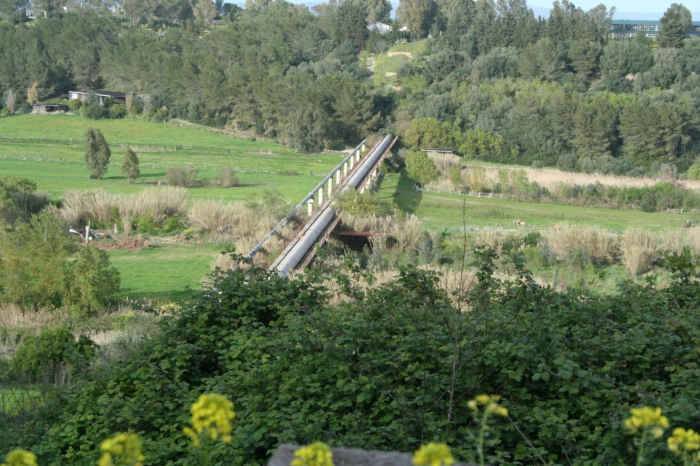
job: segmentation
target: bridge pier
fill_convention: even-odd
[[[309,199],[307,202],[307,212],[309,217],[311,217],[313,213],[313,207],[314,201],[313,199]]]

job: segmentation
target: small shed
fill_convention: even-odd
[[[126,93],[99,90],[97,91],[85,91],[73,90],[69,92],[69,100],[73,101],[78,100],[82,102],[87,102],[91,95],[94,95],[100,105],[104,105],[110,101],[123,104],[126,102]]]
[[[37,103],[32,105],[32,114],[48,114],[65,113],[69,111],[68,105],[60,104]]]

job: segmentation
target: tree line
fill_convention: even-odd
[[[214,126],[226,126],[276,139],[304,151],[340,147],[360,139],[364,133],[386,129],[399,133],[405,146],[424,148],[426,142],[452,149],[465,156],[501,162],[559,166],[566,169],[634,174],[681,173],[693,164],[698,154],[700,87],[700,39],[688,37],[693,18],[686,7],[674,3],[664,15],[656,41],[642,36],[624,40],[610,40],[612,11],[601,5],[586,12],[568,0],[555,1],[548,19],[537,17],[524,0],[401,0],[394,30],[404,25],[405,31],[382,35],[367,28],[374,21],[392,22],[387,0],[335,0],[314,7],[314,11],[279,0],[248,0],[244,8],[207,0],[154,0],[142,2],[117,2],[82,2],[80,9],[65,1],[30,23],[16,16],[26,1],[2,2],[0,29],[0,89],[6,111],[77,88],[122,90],[130,94],[129,113],[157,119],[182,118]],[[427,38],[427,51],[400,70],[400,78],[410,84],[397,91],[372,84],[371,73],[359,60],[360,52],[383,53],[399,40]]]

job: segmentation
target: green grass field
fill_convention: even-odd
[[[277,191],[290,202],[300,199],[342,158],[341,154],[301,154],[283,146],[267,141],[244,140],[199,127],[183,127],[172,124],[127,119],[121,120],[88,120],[78,116],[60,115],[53,116],[26,115],[0,119],[0,171],[3,175],[29,178],[37,182],[39,189],[58,199],[66,190],[104,189],[111,192],[137,192],[162,180],[169,167],[191,165],[197,169],[201,178],[213,179],[222,168],[229,167],[237,172],[242,186],[233,188],[205,187],[191,189],[191,197],[222,200],[237,200],[254,198],[267,189]],[[108,172],[103,180],[90,180],[84,161],[84,146],[85,134],[89,126],[100,129],[111,146],[112,158]],[[139,154],[142,177],[131,185],[122,174],[120,169],[127,146],[131,147]]]
[[[507,199],[466,197],[458,194],[417,192],[410,181],[396,174],[389,174],[385,178],[379,193],[381,199],[392,202],[404,211],[416,214],[424,223],[427,228],[433,230],[442,230],[461,231],[464,223],[470,228],[495,228],[514,229],[516,219],[524,222],[526,228],[539,229],[562,223],[586,226],[596,226],[619,232],[629,228],[656,230],[675,229],[683,227],[686,221],[700,222],[700,214],[647,213],[636,210],[627,210],[577,206],[540,202],[521,202]],[[463,219],[462,210],[466,201],[466,215]]]
[[[202,281],[211,270],[215,258],[221,249],[211,245],[203,246],[181,245],[183,246],[166,246],[147,248],[135,251],[127,250],[116,250],[110,252],[110,258],[113,265],[119,270],[121,279],[121,296],[126,297],[137,297],[160,298],[166,299],[188,297],[193,290],[201,289]]]
[[[268,191],[276,191],[291,203],[299,200],[342,159],[342,154],[302,154],[278,144],[261,140],[256,141],[240,139],[201,127],[135,120],[88,120],[78,116],[62,115],[51,116],[25,115],[0,119],[0,175],[22,177],[35,181],[40,191],[46,192],[54,199],[60,199],[65,191],[101,189],[117,193],[133,193],[155,185],[164,177],[168,167],[190,165],[197,168],[201,178],[213,178],[221,168],[232,167],[237,173],[242,186],[231,188],[207,187],[189,189],[192,198],[229,201],[253,199]],[[200,288],[202,280],[210,270],[219,248],[212,246],[168,246],[153,248],[110,251],[111,260],[121,274],[123,296],[160,298],[167,299],[188,296],[192,290]],[[84,138],[89,126],[100,129],[111,146],[112,158],[107,176],[101,180],[90,180],[84,161]],[[142,177],[132,185],[121,175],[120,168],[127,145],[139,154]]]

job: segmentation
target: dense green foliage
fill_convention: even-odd
[[[533,444],[529,445],[512,425],[499,426],[498,456],[490,461],[536,463],[540,456],[550,461],[616,465],[626,460],[629,449],[620,424],[629,407],[641,404],[660,405],[673,422],[698,429],[698,369],[694,352],[700,338],[697,305],[700,289],[692,257],[683,254],[669,260],[676,279],[668,290],[624,283],[619,294],[601,299],[581,291],[561,294],[535,284],[526,271],[522,271],[516,245],[501,260],[488,250],[479,250],[479,283],[466,298],[472,310],[462,314],[437,286],[433,274],[408,269],[393,282],[362,292],[355,290],[344,304],[328,305],[323,291],[301,278],[288,280],[257,270],[216,275],[213,286],[124,362],[86,376],[51,409],[49,432],[37,431],[19,443],[40,453],[44,464],[92,464],[96,456],[95,443],[115,431],[133,430],[144,436],[148,464],[177,464],[188,444],[180,429],[186,422],[187,406],[203,391],[223,393],[235,402],[237,414],[233,445],[219,447],[228,464],[261,464],[277,443],[321,439],[335,445],[410,451],[428,440],[441,439],[454,446],[459,458],[473,459],[471,425],[466,403],[476,392],[501,393],[517,427]],[[520,271],[518,279],[502,282],[493,274],[500,260]]]
[[[68,258],[76,249],[76,245],[66,234],[67,226],[52,214],[44,212],[35,216],[28,222],[19,224],[12,230],[0,229],[0,302],[13,303],[27,309],[38,309],[44,307],[57,307],[61,305],[65,288],[64,273],[65,264]]]
[[[90,315],[107,308],[120,288],[120,279],[118,271],[112,266],[106,253],[92,246],[80,248],[73,261],[66,263],[65,281],[64,304],[68,306],[78,315]]]
[[[76,87],[91,89],[105,87],[135,94],[142,114],[157,119],[177,117],[218,126],[227,124],[277,138],[298,148],[309,150],[356,141],[368,130],[375,128],[383,111],[381,101],[373,96],[364,78],[366,73],[357,66],[356,48],[362,45],[367,30],[364,15],[348,32],[346,19],[356,14],[351,4],[328,9],[321,18],[307,10],[284,2],[271,2],[263,8],[248,9],[204,35],[187,27],[176,17],[164,21],[168,26],[163,33],[155,28],[128,27],[109,15],[91,11],[59,15],[26,24],[0,24],[0,96],[12,89],[17,93],[38,80],[41,99]]]
[[[406,173],[407,175],[418,184],[423,185],[427,184],[434,180],[438,177],[438,172],[435,165],[425,152],[414,151],[410,151],[405,155]]]
[[[48,202],[46,197],[36,192],[36,184],[29,180],[25,179],[5,177],[0,177],[0,226],[3,222],[9,225],[13,224],[17,221],[26,221],[34,214],[39,212]]]
[[[69,228],[51,212],[44,211],[25,222],[19,222],[11,229],[0,227],[0,303],[13,303],[24,309],[56,308],[64,306],[70,307],[77,315],[88,315],[105,308],[119,289],[119,274],[110,264],[106,253],[91,247],[80,248],[67,233]]]
[[[46,329],[36,336],[30,335],[23,338],[12,360],[11,375],[15,383],[23,381],[59,384],[67,383],[76,371],[85,370],[95,355],[95,345],[88,338],[83,336],[76,340],[70,330],[63,327],[53,329]]]

